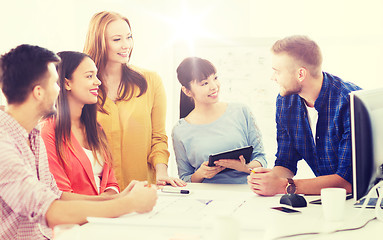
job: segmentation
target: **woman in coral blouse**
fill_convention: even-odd
[[[98,77],[102,83],[100,88],[98,120],[106,133],[114,160],[114,169],[121,189],[127,186],[132,179],[144,180],[161,185],[168,184],[175,186],[185,186],[185,182],[177,178],[169,177],[167,171],[167,165],[169,156],[167,138],[165,130],[166,110],[166,97],[162,81],[156,73],[135,67],[129,64],[133,46],[132,32],[128,19],[114,12],[101,12],[95,14],[91,19],[85,43],[84,52],[92,57],[98,69]]]
[[[113,194],[119,193],[119,188],[112,167],[112,161],[111,154],[108,148],[106,136],[101,127],[97,122],[97,100],[99,87],[101,83],[97,76],[97,69],[92,59],[85,54],[77,52],[62,52],[58,53],[61,59],[58,68],[60,91],[57,104],[58,114],[44,121],[42,125],[42,137],[45,143],[48,155],[49,166],[52,173],[60,190],[68,192],[90,195]]]

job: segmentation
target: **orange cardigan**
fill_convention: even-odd
[[[93,174],[91,163],[83,149],[72,133],[71,138],[72,147],[66,145],[64,148],[64,152],[68,166],[65,168],[60,164],[56,153],[55,140],[55,119],[48,119],[42,123],[41,135],[45,144],[48,156],[49,168],[55,179],[58,187],[62,191],[88,195],[98,195],[98,193]],[[119,189],[113,170],[108,164],[105,164],[103,170],[100,186],[100,194],[104,192],[107,187],[115,187]]]

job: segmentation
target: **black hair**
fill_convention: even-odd
[[[77,68],[85,58],[92,59],[87,54],[79,52],[69,51],[64,51],[58,53],[62,61],[57,65],[59,78],[58,82],[60,89],[57,105],[57,111],[55,131],[56,152],[60,163],[61,163],[64,168],[68,165],[65,160],[63,149],[63,145],[71,144],[71,118],[68,100],[67,91],[65,88],[66,79],[72,79],[72,75]],[[101,160],[97,156],[97,151],[104,153],[111,161],[111,154],[108,149],[106,135],[97,121],[97,104],[85,104],[82,110],[80,120],[85,128],[86,139],[95,159],[101,164]],[[107,159],[103,158],[105,162]]]
[[[1,56],[0,63],[1,74],[0,81],[0,85],[7,100],[8,104],[22,104],[36,85],[45,84],[43,77],[48,71],[47,65],[50,63],[56,63],[60,61],[60,58],[53,52],[47,49],[37,46],[25,44],[18,46],[7,53]]]
[[[195,81],[200,82],[206,79],[213,74],[216,74],[216,69],[212,63],[208,60],[196,57],[190,57],[183,60],[180,64],[177,69],[177,77],[182,86],[190,90],[190,82]],[[184,94],[184,93],[181,89],[180,98],[180,118],[186,117],[195,107],[193,99]]]

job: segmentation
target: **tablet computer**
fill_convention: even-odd
[[[242,154],[246,161],[246,163],[249,163],[253,150],[253,146],[248,146],[244,147],[227,151],[215,154],[210,155],[209,157],[209,161],[208,166],[215,166],[214,162],[221,159],[238,159],[239,161],[239,156],[241,156]]]

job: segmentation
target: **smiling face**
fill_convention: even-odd
[[[295,63],[295,59],[286,54],[273,54],[272,59],[272,68],[274,72],[271,79],[279,84],[280,88],[280,96],[287,96],[295,94],[299,94],[302,90],[302,86],[298,78],[298,68]]]
[[[217,103],[219,100],[219,96],[220,84],[216,75],[217,74],[213,74],[208,77],[208,78],[201,81],[192,81],[190,84],[190,89],[185,89],[187,88],[183,87],[183,90],[185,94],[193,99],[196,105],[201,104],[208,104]]]
[[[98,89],[101,83],[101,82],[97,77],[97,69],[94,62],[88,57],[85,57],[81,62],[73,73],[71,79],[66,79],[65,87],[68,92],[68,98],[69,102],[75,102],[83,105],[86,104],[93,104],[97,103],[98,95]]]
[[[105,37],[107,48],[107,54],[108,62],[114,62],[124,64],[128,63],[133,46],[133,42],[131,30],[127,22],[122,19],[117,20],[113,21],[107,25],[105,33]]]

